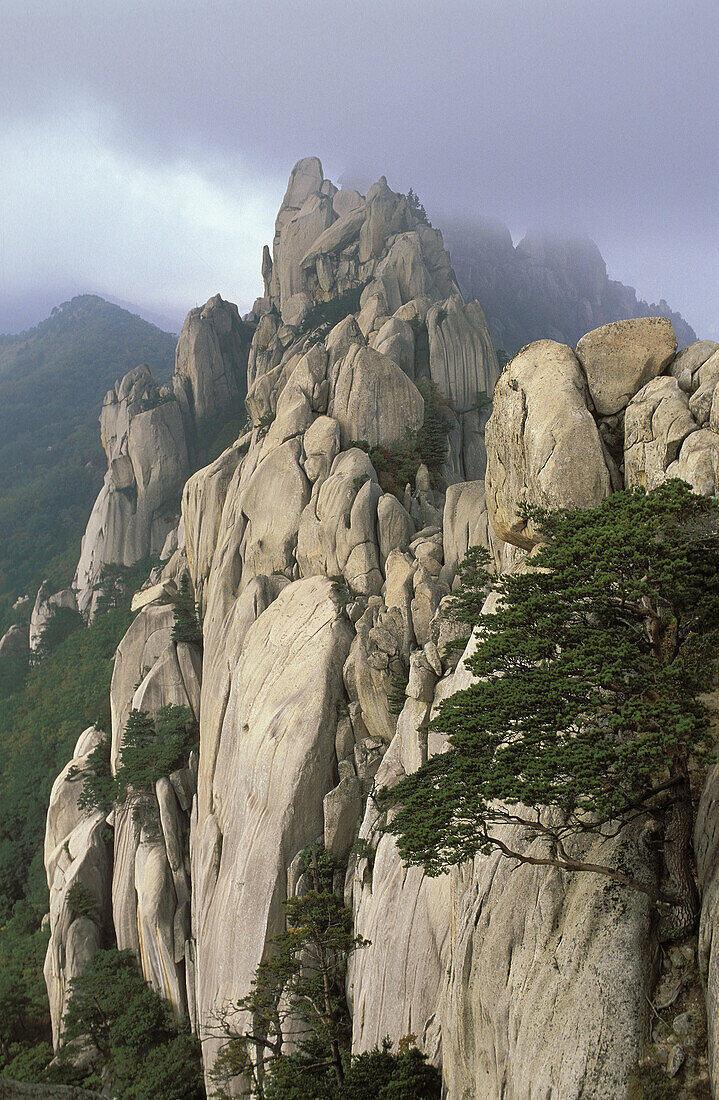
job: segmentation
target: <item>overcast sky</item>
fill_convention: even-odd
[[[369,181],[384,173],[396,191],[413,186],[439,227],[443,210],[500,217],[518,239],[529,227],[560,226],[595,238],[613,276],[636,287],[641,298],[665,298],[704,336],[719,337],[719,17],[715,0],[356,0],[211,0],[2,0],[0,90],[0,332],[33,325],[57,302],[75,293],[96,292],[137,304],[180,323],[185,311],[218,291],[246,310],[261,290],[260,259],[293,163],[302,156],[318,154],[329,177]]]

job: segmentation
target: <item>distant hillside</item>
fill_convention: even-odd
[[[97,420],[105,392],[132,367],[147,361],[159,382],[168,382],[173,371],[175,338],[136,316],[95,296],[84,295],[58,306],[42,324],[18,335],[0,336],[0,625],[5,621],[9,605],[18,594],[36,589],[46,573],[66,584],[71,575],[87,516],[101,484],[106,464],[98,439]]]
[[[470,220],[449,218],[438,221],[465,299],[478,298],[485,312],[496,347],[511,355],[532,340],[547,338],[574,346],[586,332],[611,321],[635,317],[662,315],[671,318],[680,348],[697,339],[690,325],[663,300],[654,305],[638,299],[633,288],[608,278],[606,265],[596,244],[588,238],[559,238],[530,232],[515,248],[508,228],[499,221],[485,218]]]

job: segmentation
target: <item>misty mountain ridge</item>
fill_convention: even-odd
[[[588,237],[535,230],[529,231],[515,247],[509,228],[497,219],[486,217],[469,218],[448,216],[437,221],[465,299],[477,298],[485,311],[495,346],[511,356],[526,344],[539,339],[551,339],[574,347],[585,332],[612,321],[649,316],[666,316],[672,321],[680,349],[697,339],[693,328],[663,300],[651,304],[637,297],[635,289],[608,277],[606,264],[596,243]]]

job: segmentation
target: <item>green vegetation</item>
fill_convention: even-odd
[[[56,1065],[45,1071],[40,1079],[98,1089],[109,1084],[113,1095],[129,1100],[205,1100],[199,1041],[174,1021],[168,1003],[146,984],[131,953],[109,949],[97,953],[81,976],[73,980],[71,997],[64,1021],[66,1042],[91,1040],[98,1055],[90,1067],[74,1068],[66,1045]]]
[[[416,383],[424,399],[424,420],[421,428],[417,430],[408,429],[405,441],[370,449],[369,454],[383,491],[392,493],[402,500],[406,483],[413,484],[420,464],[426,465],[435,484],[439,485],[441,469],[446,459],[448,447],[447,437],[453,425],[453,415],[450,403],[434,383],[427,379],[421,379]]]
[[[469,548],[464,558],[459,564],[456,575],[460,585],[452,594],[448,602],[448,614],[454,621],[463,625],[466,629],[462,636],[451,641],[447,648],[450,653],[462,652],[468,642],[474,626],[478,623],[487,594],[490,581],[488,570],[488,555],[484,547],[473,546]]]
[[[298,335],[312,333],[314,338],[318,339],[323,338],[341,321],[349,315],[359,311],[361,296],[366,284],[362,283],[327,301],[315,303],[305,315],[298,329]]]
[[[82,533],[107,465],[99,440],[97,420],[105,392],[127,371],[146,361],[160,384],[168,381],[173,369],[175,338],[136,316],[97,297],[85,295],[64,304],[36,328],[16,336],[0,336],[0,531],[0,635],[13,619],[11,606],[18,594],[33,594],[46,577],[55,591],[70,582],[79,554]]]
[[[190,751],[198,744],[198,725],[187,707],[168,705],[159,710],[154,716],[140,710],[131,710],[125,728],[118,767],[115,776],[111,774],[107,744],[101,741],[88,757],[88,769],[83,775],[83,786],[78,801],[79,808],[89,811],[100,809],[108,813],[116,804],[122,804],[130,794],[150,794],[154,791],[157,780],[186,765]]]
[[[345,963],[350,953],[364,946],[366,942],[352,933],[351,914],[334,895],[332,887],[334,867],[326,855],[314,848],[305,851],[303,867],[312,885],[302,897],[292,897],[285,902],[287,930],[273,939],[271,953],[259,964],[250,993],[229,1007],[219,1023],[226,1039],[213,1073],[222,1097],[231,1079],[242,1073],[251,1081],[250,1094],[266,1100],[272,1095],[271,1086],[263,1080],[266,1074],[270,1081],[285,1073],[285,1061],[291,1061],[290,1077],[307,1085],[306,1096],[323,1095],[313,1091],[316,1080],[332,1079],[339,1085],[345,1079],[342,1052],[350,1044],[351,1028],[344,990]],[[250,1013],[253,1023],[251,1032],[235,1036],[226,1020],[239,1011]],[[289,1024],[296,1053],[287,1055],[283,1049]]]
[[[478,853],[496,850],[517,861],[576,871],[594,871],[670,905],[674,932],[693,928],[699,904],[691,866],[692,804],[690,773],[701,766],[712,744],[707,711],[699,696],[712,686],[719,629],[719,502],[693,494],[684,483],[671,480],[649,494],[635,489],[615,493],[592,510],[555,512],[526,508],[525,515],[546,540],[526,573],[506,574],[493,582],[500,599],[496,614],[484,617],[477,651],[468,663],[478,681],[442,702],[430,728],[449,736],[450,747],[382,796],[399,809],[389,826],[407,863],[421,864],[431,876]],[[572,855],[566,844],[576,833],[615,833],[644,814],[664,824],[663,852],[669,885],[659,888],[612,865],[587,863]],[[489,580],[476,553],[460,608],[475,609]],[[512,845],[496,830],[507,822],[523,826],[528,840],[542,839],[541,846]]]
[[[345,971],[348,956],[368,943],[352,933],[350,912],[333,893],[334,866],[325,853],[312,847],[303,853],[303,871],[308,879],[308,891],[285,902],[287,929],[273,940],[271,953],[259,964],[250,994],[228,1007],[218,1022],[224,1042],[212,1074],[219,1100],[227,1100],[230,1082],[241,1076],[247,1081],[244,1095],[271,1100],[440,1100],[440,1075],[407,1040],[393,1056],[390,1043],[352,1059],[349,1054],[351,1027],[345,996]],[[230,1021],[238,1010],[251,1014],[252,1028],[243,1034],[234,1034]],[[289,1037],[293,1048],[289,1054],[284,1049]]]
[[[390,685],[387,698],[390,712],[395,715],[399,715],[404,707],[406,700],[406,690],[409,678],[408,670],[403,666],[402,670],[391,674]]]
[[[173,618],[172,640],[176,642],[183,642],[201,645],[202,641],[202,630],[198,618],[196,605],[189,575],[185,573],[182,577],[179,591],[174,603]]]
[[[428,219],[425,208],[412,188],[410,188],[407,194],[407,200],[411,210],[418,219],[427,225],[432,226]]]
[[[109,691],[114,650],[133,618],[125,605],[105,612],[88,628],[81,626],[56,644],[39,665],[29,670],[25,679],[19,679],[0,705],[0,1075],[35,1081],[40,1070],[51,1059],[49,1014],[42,970],[48,932],[41,929],[41,920],[49,905],[41,852],[51,784],[70,758],[78,735],[92,723],[109,729]]]
[[[82,618],[76,609],[68,607],[51,607],[49,617],[43,629],[38,646],[32,656],[32,663],[37,664],[75,631],[84,625]]]
[[[96,898],[92,894],[81,882],[77,881],[68,889],[66,897],[69,911],[73,920],[79,917],[88,917],[92,919],[97,917],[97,913],[98,907]]]

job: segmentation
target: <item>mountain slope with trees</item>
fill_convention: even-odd
[[[147,362],[160,384],[168,382],[173,370],[175,338],[127,311],[89,294],[62,304],[37,327],[17,335],[0,336],[0,592],[0,628],[7,624],[10,607],[18,594],[33,594],[46,575],[56,587],[69,582],[77,559],[81,534],[104,474],[105,462],[97,431],[97,420],[105,393],[117,379],[139,363]]]

